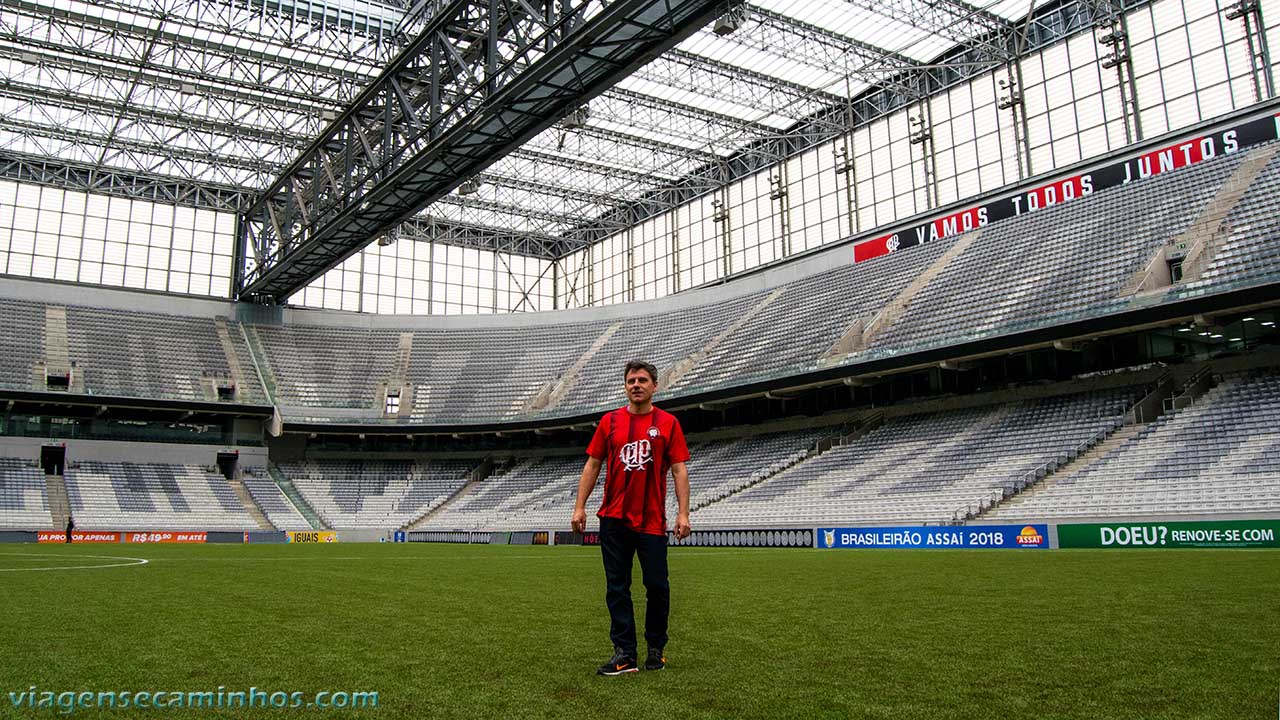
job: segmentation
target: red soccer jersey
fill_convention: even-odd
[[[625,406],[603,415],[587,450],[587,454],[606,463],[606,477],[603,501],[597,516],[619,519],[628,527],[641,533],[662,535],[666,533],[665,503],[667,475],[672,464],[688,461],[690,455],[678,420],[672,415],[655,407],[648,414],[634,415]]]

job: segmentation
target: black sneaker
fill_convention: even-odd
[[[646,671],[664,670],[666,661],[663,648],[650,648],[647,657],[644,667]]]
[[[598,668],[597,674],[605,676],[614,676],[627,673],[638,672],[639,668],[633,652],[630,653],[620,648],[615,648],[615,652],[612,658],[607,662]]]

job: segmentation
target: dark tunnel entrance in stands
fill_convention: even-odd
[[[66,455],[66,447],[62,444],[56,445],[46,445],[42,446],[41,451],[40,464],[46,475],[64,475]]]
[[[230,480],[235,478],[239,457],[237,452],[220,452],[217,457],[217,465],[219,470],[223,476]]]

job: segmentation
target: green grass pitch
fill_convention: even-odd
[[[0,546],[0,570],[98,563],[81,555],[147,557],[147,565],[87,570],[0,572],[0,718],[58,717],[57,711],[13,708],[7,694],[35,685],[42,691],[266,689],[288,691],[377,690],[380,706],[363,710],[77,710],[78,717],[595,718],[1082,718],[1276,718],[1280,683],[1280,551],[842,551],[682,548],[671,550],[673,609],[667,671],[608,678],[593,675],[610,652],[599,551],[591,548],[341,544],[313,546]],[[643,594],[636,569],[637,614],[642,618]]]

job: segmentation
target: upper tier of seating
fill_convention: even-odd
[[[452,425],[554,419],[598,412],[622,402],[620,369],[631,356],[644,355],[662,371],[661,401],[766,380],[1079,320],[1280,280],[1279,221],[1272,198],[1280,194],[1280,160],[1272,143],[1007,219],[970,232],[856,264],[848,261],[848,248],[838,248],[783,270],[649,303],[459,323],[456,318],[372,317],[289,309],[281,319],[234,322],[235,308],[206,302],[208,318],[66,306],[67,353],[81,369],[85,392],[203,400],[201,377],[230,374],[238,365],[244,401],[265,397],[257,379],[260,368],[286,421]],[[3,299],[0,308],[11,321],[0,332],[0,385],[32,388],[34,365],[58,351],[45,332],[58,330],[51,304]],[[1163,246],[1180,237],[1194,246],[1196,233],[1210,237],[1196,273],[1166,289],[1142,292],[1134,282]],[[400,393],[400,411],[387,413],[386,390]]]
[[[1003,503],[983,517],[995,521],[1097,517],[1232,514],[1280,511],[1280,374],[1273,371],[1230,376],[1190,406],[1163,416],[1126,442],[1076,472],[1049,481]]]
[[[0,298],[0,316],[6,320],[0,330],[0,387],[25,390],[46,389],[43,369],[71,371],[72,384],[68,391],[100,395],[195,401],[217,400],[217,385],[235,384],[234,401],[260,404],[267,400],[239,325],[223,320],[231,358],[220,337],[217,319],[76,305],[63,305]]]

